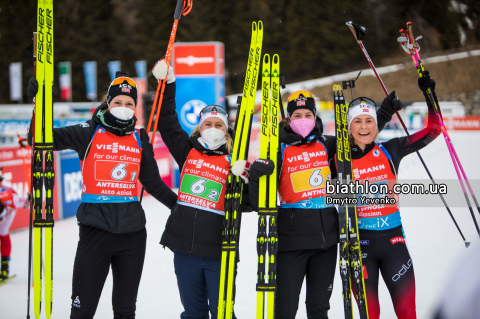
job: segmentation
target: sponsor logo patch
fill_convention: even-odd
[[[400,242],[405,244],[405,238],[401,236],[396,236],[398,237],[391,238],[390,240],[392,244],[393,245]]]
[[[360,245],[369,245],[369,240],[360,240]]]

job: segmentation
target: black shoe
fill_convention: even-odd
[[[9,276],[9,262],[10,258],[8,257],[3,257],[2,256],[1,261],[0,277],[3,281],[3,279],[7,279]]]

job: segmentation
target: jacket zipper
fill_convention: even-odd
[[[293,222],[293,217],[294,211],[292,208],[291,213],[291,225]]]
[[[199,210],[195,210],[195,214],[193,227],[192,238],[192,243],[191,247],[190,256],[191,256],[193,252],[194,240],[195,229],[196,219],[198,211]]]
[[[326,249],[328,248],[326,244],[326,241],[324,233],[323,224],[323,220],[321,210],[319,211],[321,223],[322,237],[324,242],[325,248]]]

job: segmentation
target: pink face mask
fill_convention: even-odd
[[[315,120],[304,118],[300,118],[302,119],[296,119],[291,121],[290,124],[291,129],[296,133],[300,135],[304,138],[311,133],[311,132],[315,126]]]

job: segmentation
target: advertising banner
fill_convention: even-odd
[[[22,65],[21,61],[16,63],[10,63],[9,69],[10,81],[10,100],[15,101],[21,101],[22,99]]]
[[[84,72],[86,87],[86,98],[92,101],[95,101],[97,97],[97,66],[96,61],[90,61],[83,64]]]
[[[26,196],[29,191],[28,187],[27,178],[29,178],[30,157],[30,153],[27,149],[22,149],[18,146],[12,146],[8,147],[4,147],[0,148],[0,166],[3,166],[3,174],[4,176],[3,185],[11,187],[21,196]],[[19,208],[10,230],[20,229],[18,228],[28,227],[29,223],[28,222],[30,214],[29,209]],[[59,217],[59,210],[55,208],[56,206],[58,209],[58,197],[56,192],[54,198],[54,218],[56,221]],[[54,152],[55,169],[58,169],[57,155]],[[58,183],[58,174],[55,182]],[[58,191],[58,185],[54,188]],[[23,159],[25,159],[25,169],[24,164]]]
[[[115,75],[117,71],[121,71],[121,62],[119,61],[111,61],[107,63],[108,68],[111,80],[112,81],[115,79]]]
[[[172,65],[175,71],[177,92],[176,93],[176,110],[179,117],[180,124],[189,135],[199,123],[199,112],[206,106],[212,104],[217,104],[225,107],[224,86],[224,45],[220,42],[193,42],[189,43],[175,43],[172,55]],[[180,175],[178,169],[175,169],[175,187],[178,187],[178,183]]]

